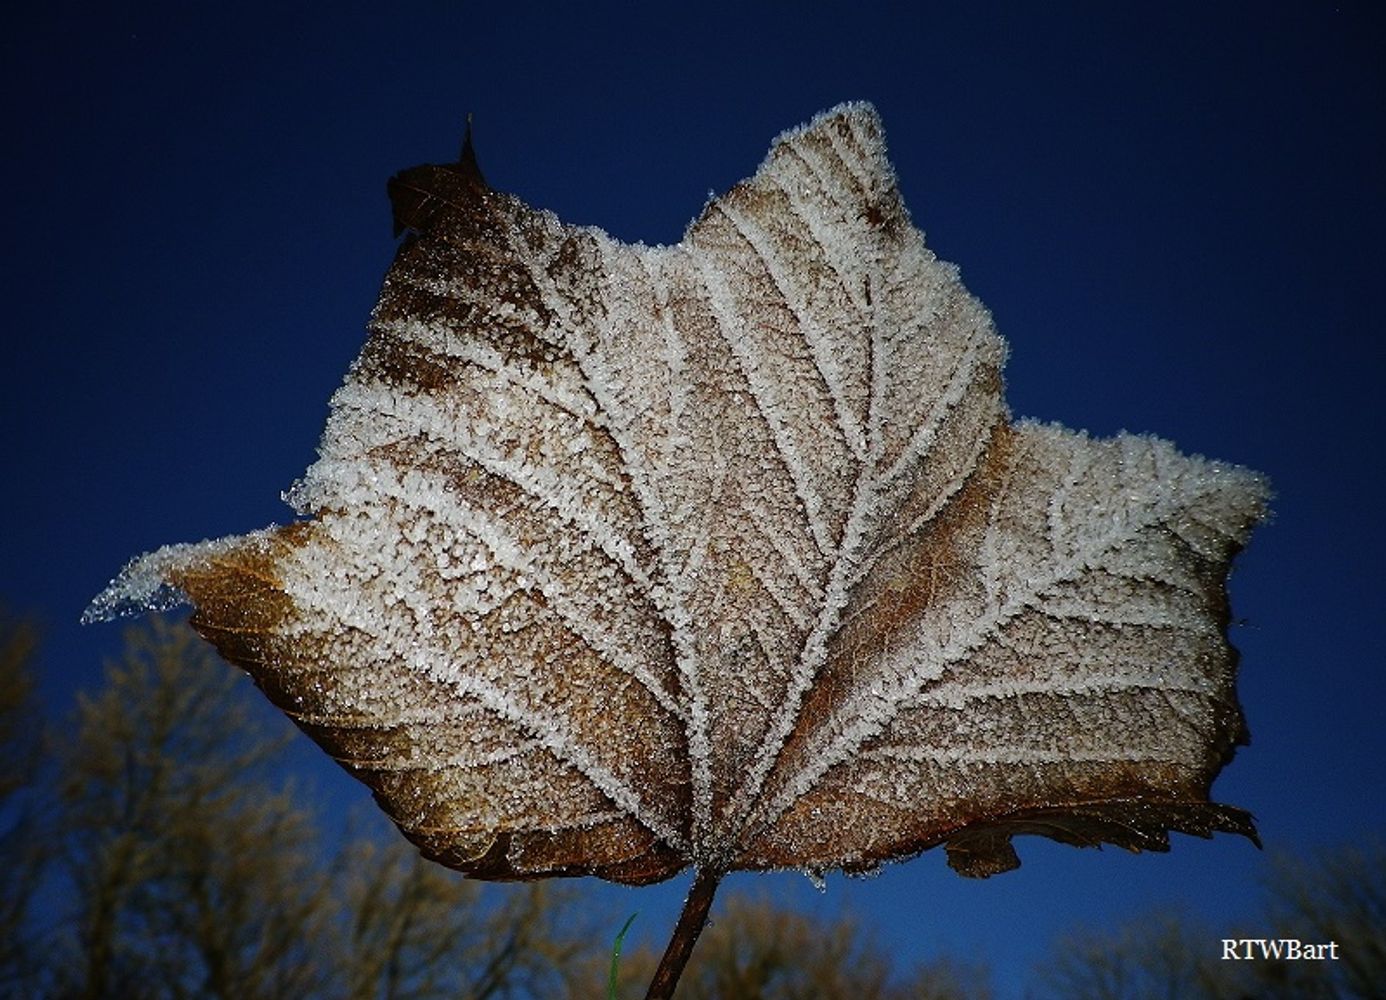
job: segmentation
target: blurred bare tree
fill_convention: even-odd
[[[337,860],[343,886],[341,918],[345,933],[334,942],[335,962],[341,971],[338,996],[407,1000],[446,996],[480,1000],[488,998],[596,995],[600,978],[586,978],[591,963],[585,960],[598,938],[574,911],[572,891],[541,882],[500,886],[479,884],[424,859],[400,837],[359,838],[349,843]]]
[[[53,831],[72,909],[51,946],[69,956],[52,971],[56,992],[69,996],[242,996],[247,998],[310,994],[322,979],[309,958],[314,938],[323,933],[325,883],[316,869],[313,818],[289,786],[273,781],[272,767],[291,735],[287,726],[249,712],[249,701],[235,692],[237,679],[186,629],[157,621],[128,631],[122,660],[107,664],[104,687],[94,696],[80,695],[73,724],[52,746],[58,769],[58,825]]]
[[[34,624],[0,610],[0,758],[5,762],[0,771],[0,887],[0,995],[6,995],[32,975],[32,957],[24,943],[24,928],[28,925],[31,905],[47,858],[44,840],[38,833],[42,801],[30,791],[38,781],[41,762],[39,711],[35,694],[35,657],[39,632]]]
[[[676,1000],[954,1000],[959,997],[986,1000],[991,994],[989,972],[984,968],[946,959],[924,963],[903,972],[896,969],[887,950],[877,946],[849,915],[826,922],[777,906],[765,898],[728,897],[724,906],[716,908],[675,994]],[[622,997],[637,996],[651,975],[658,956],[646,950],[637,950],[621,962]]]
[[[1055,953],[1039,971],[1040,996],[1078,1000],[1182,1000],[1199,997],[1239,997],[1234,977],[1204,957],[1218,958],[1218,938],[1210,931],[1203,931],[1182,915],[1162,913],[1143,916],[1139,922],[1102,932],[1073,931],[1058,942]]]
[[[1272,861],[1265,881],[1266,899],[1262,911],[1237,927],[1214,929],[1182,914],[1149,915],[1112,931],[1075,931],[1059,942],[1053,955],[1038,969],[1039,996],[1074,1000],[1156,1000],[1199,997],[1305,1000],[1382,997],[1386,992],[1386,845],[1376,842],[1321,850],[1304,858],[1281,853]],[[1337,960],[1291,960],[1257,957],[1252,961],[1222,959],[1222,939],[1295,939],[1310,944],[1337,942]]]
[[[1268,923],[1282,937],[1297,937],[1307,941],[1337,941],[1339,960],[1331,963],[1298,963],[1298,967],[1317,967],[1317,978],[1327,978],[1337,992],[1333,996],[1372,997],[1386,996],[1386,841],[1378,840],[1332,848],[1322,848],[1305,859],[1282,853],[1273,860],[1266,884],[1269,896]]]
[[[41,814],[10,823],[0,916],[8,922],[0,957],[0,992],[13,996],[166,998],[205,997],[499,998],[554,995],[568,988],[574,957],[588,941],[552,889],[534,886],[480,887],[424,860],[392,832],[333,839],[323,835],[313,811],[286,775],[282,753],[294,729],[186,627],[158,621],[128,630],[123,657],[108,666],[99,692],[80,697],[71,723],[49,735],[50,774],[32,769],[7,774],[4,795],[46,802]],[[32,713],[32,636],[11,627],[0,633],[0,739],[22,741],[20,721]],[[32,905],[33,886],[42,882],[43,906]]]
[[[35,696],[35,675],[34,660],[38,645],[38,630],[35,624],[0,609],[0,746],[5,754],[6,766],[0,773],[0,806],[8,805],[14,796],[32,781],[32,768],[38,764],[39,712]]]

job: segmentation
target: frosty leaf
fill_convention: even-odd
[[[1255,833],[1245,812],[1208,802],[1209,785],[1245,734],[1236,696],[1224,581],[1232,558],[1263,513],[1267,486],[1253,472],[1180,454],[1159,439],[1123,435],[1109,441],[1009,418],[1001,390],[1005,346],[952,267],[935,259],[903,208],[873,109],[845,104],[780,137],[756,175],[709,204],[676,247],[629,246],[535,210],[485,184],[467,145],[458,165],[414,167],[391,180],[397,230],[409,231],[387,276],[363,352],[335,397],[318,459],[288,496],[306,520],[239,538],[165,548],[132,563],[87,612],[94,618],[186,594],[195,627],[374,793],[391,818],[432,858],[484,879],[590,874],[631,884],[658,881],[693,865],[704,872],[787,867],[862,870],[942,844],[960,873],[985,876],[1014,866],[1013,834],[1164,851],[1170,831]]]

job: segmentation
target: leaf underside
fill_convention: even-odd
[[[373,793],[397,824],[428,856],[476,877],[500,880],[590,874],[629,884],[663,880],[691,865],[713,871],[793,867],[861,871],[943,844],[959,873],[986,876],[1016,866],[1012,835],[1041,834],[1069,844],[1167,850],[1168,832],[1256,834],[1246,812],[1208,802],[1210,783],[1246,734],[1236,696],[1225,583],[1231,560],[1265,512],[1267,486],[1258,475],[1138,435],[1099,440],[1055,426],[1011,420],[1003,398],[1004,343],[953,267],[934,258],[903,207],[874,110],[845,104],[778,138],[756,175],[709,203],[676,247],[631,246],[560,221],[486,185],[468,146],[458,165],[413,167],[390,181],[398,231],[407,231],[371,319],[369,340],[333,401],[318,460],[287,496],[306,519],[235,538],[165,548],[134,561],[87,612],[93,618],[190,599],[195,627]]]

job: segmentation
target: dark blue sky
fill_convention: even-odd
[[[1293,851],[1383,833],[1382,528],[1383,233],[1386,229],[1386,34],[1377,4],[1166,4],[1136,13],[1133,5],[938,5],[694,4],[673,16],[652,5],[434,3],[392,5],[54,5],[10,19],[3,37],[7,258],[0,281],[5,309],[0,599],[47,622],[44,693],[58,709],[119,650],[120,628],[75,624],[85,603],[130,556],[163,543],[245,531],[292,515],[277,497],[311,462],[329,397],[362,343],[364,322],[394,251],[384,180],[401,167],[453,158],[466,112],[474,113],[477,151],[488,181],[572,222],[597,224],[623,239],[673,243],[707,197],[754,171],[776,133],[843,99],[875,101],[914,221],[991,310],[1012,347],[1007,389],[1014,412],[1106,434],[1126,427],[1270,474],[1277,513],[1239,560],[1232,584],[1243,701],[1254,737],[1216,784],[1215,798],[1254,811],[1269,849]],[[822,896],[791,874],[732,880],[823,912],[854,909],[880,941],[912,957],[946,946],[996,963],[1005,996],[1053,936],[1077,921],[1109,924],[1157,906],[1183,907],[1228,931],[1253,904],[1266,858],[1245,842],[1177,837],[1171,856],[1082,851],[1024,838],[1021,870],[981,883],[956,878],[936,851],[863,884],[834,878]],[[633,934],[662,947],[685,884],[595,892],[614,932],[633,908],[643,912]],[[320,755],[301,756],[336,802],[364,798]]]

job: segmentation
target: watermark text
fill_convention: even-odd
[[[1256,960],[1317,961],[1339,961],[1338,942],[1311,943],[1292,938],[1262,939],[1243,938],[1239,939],[1221,939],[1222,949],[1221,959],[1248,961]]]

